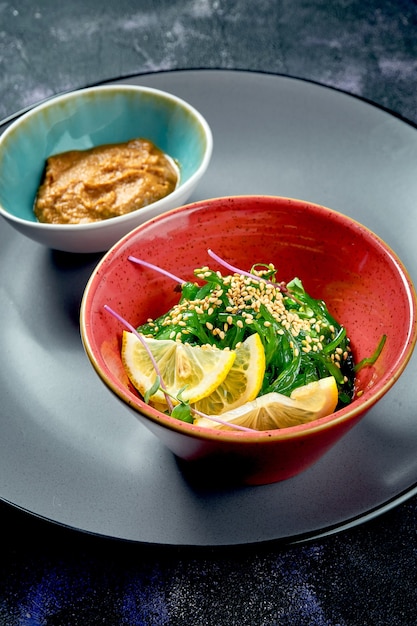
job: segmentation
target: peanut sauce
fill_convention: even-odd
[[[40,222],[59,224],[79,224],[95,222],[122,215],[144,207],[170,194],[175,188],[178,182],[178,169],[172,159],[166,155],[149,140],[140,138],[121,143],[101,145],[87,150],[75,150],[53,155],[47,159],[44,177],[39,188],[34,206],[35,215]]]

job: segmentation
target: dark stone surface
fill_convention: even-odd
[[[0,624],[5,626],[174,625],[273,626],[277,625],[358,626],[411,626],[417,623],[416,565],[417,557],[417,501],[414,497],[387,514],[354,529],[303,545],[286,546],[276,543],[260,546],[198,550],[132,545],[90,537],[32,518],[1,503],[2,534],[0,553]],[[370,99],[417,123],[415,96],[417,92],[417,3],[409,0],[337,0],[333,2],[305,0],[120,0],[116,2],[87,0],[59,3],[54,0],[10,2],[0,0],[0,119],[50,95],[121,75],[178,68],[240,68],[284,73],[321,82]]]
[[[337,0],[333,2],[306,0],[125,0],[116,2],[93,0],[74,0],[64,3],[47,0],[36,2],[25,1],[20,2],[0,1],[0,119],[57,92],[126,74],[181,68],[205,67],[261,70],[288,74],[318,81],[371,99],[417,122],[415,95],[417,88],[417,5],[411,0],[372,0],[366,3],[356,0]]]

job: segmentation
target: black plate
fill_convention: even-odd
[[[191,485],[183,475],[174,457],[105,390],[84,354],[79,335],[78,312],[84,286],[99,257],[52,252],[22,237],[3,221],[0,225],[1,300],[0,355],[0,497],[16,506],[54,522],[96,534],[139,542],[181,545],[226,545],[279,539],[293,541],[319,536],[360,523],[389,509],[417,492],[417,393],[415,356],[394,388],[369,415],[314,467],[297,478],[274,485],[211,492]],[[412,125],[371,104],[335,90],[293,78],[240,71],[201,70],[168,72],[133,77],[119,81],[164,89],[188,100],[206,116],[214,135],[213,161],[192,200],[234,194],[273,194],[300,198],[329,206],[361,221],[387,241],[405,263],[414,281],[417,275],[417,131]]]

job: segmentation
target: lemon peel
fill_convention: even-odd
[[[294,390],[290,397],[274,392],[259,397],[221,415],[222,421],[250,428],[261,431],[285,428],[309,422],[334,413],[338,400],[338,390],[335,378],[331,376],[307,384]],[[215,429],[231,429],[228,424],[215,422],[208,417],[198,417],[194,422],[197,426]]]

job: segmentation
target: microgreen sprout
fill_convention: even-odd
[[[159,385],[164,394],[169,410],[172,411],[173,405],[165,386],[163,381],[157,364],[152,353],[140,333],[126,320],[119,314],[108,305],[104,305],[104,309],[114,316],[118,321],[122,323],[125,327],[137,337],[142,344],[146,350],[154,368],[157,375],[157,379],[159,379]]]
[[[168,392],[164,383],[157,364],[151,351],[141,335],[127,320],[108,305],[104,305],[104,309],[112,315],[140,340],[147,352],[157,375],[154,383],[150,389],[145,393],[144,401],[148,403],[150,397],[160,389],[164,394],[170,415],[176,418],[189,423],[193,423],[193,413],[221,424],[225,425],[234,429],[249,432],[257,432],[250,428],[231,423],[224,420],[217,416],[209,416],[191,407],[188,402],[182,398],[182,393],[184,388],[180,390],[176,396],[174,397]],[[173,405],[171,397],[179,403],[175,406]]]

